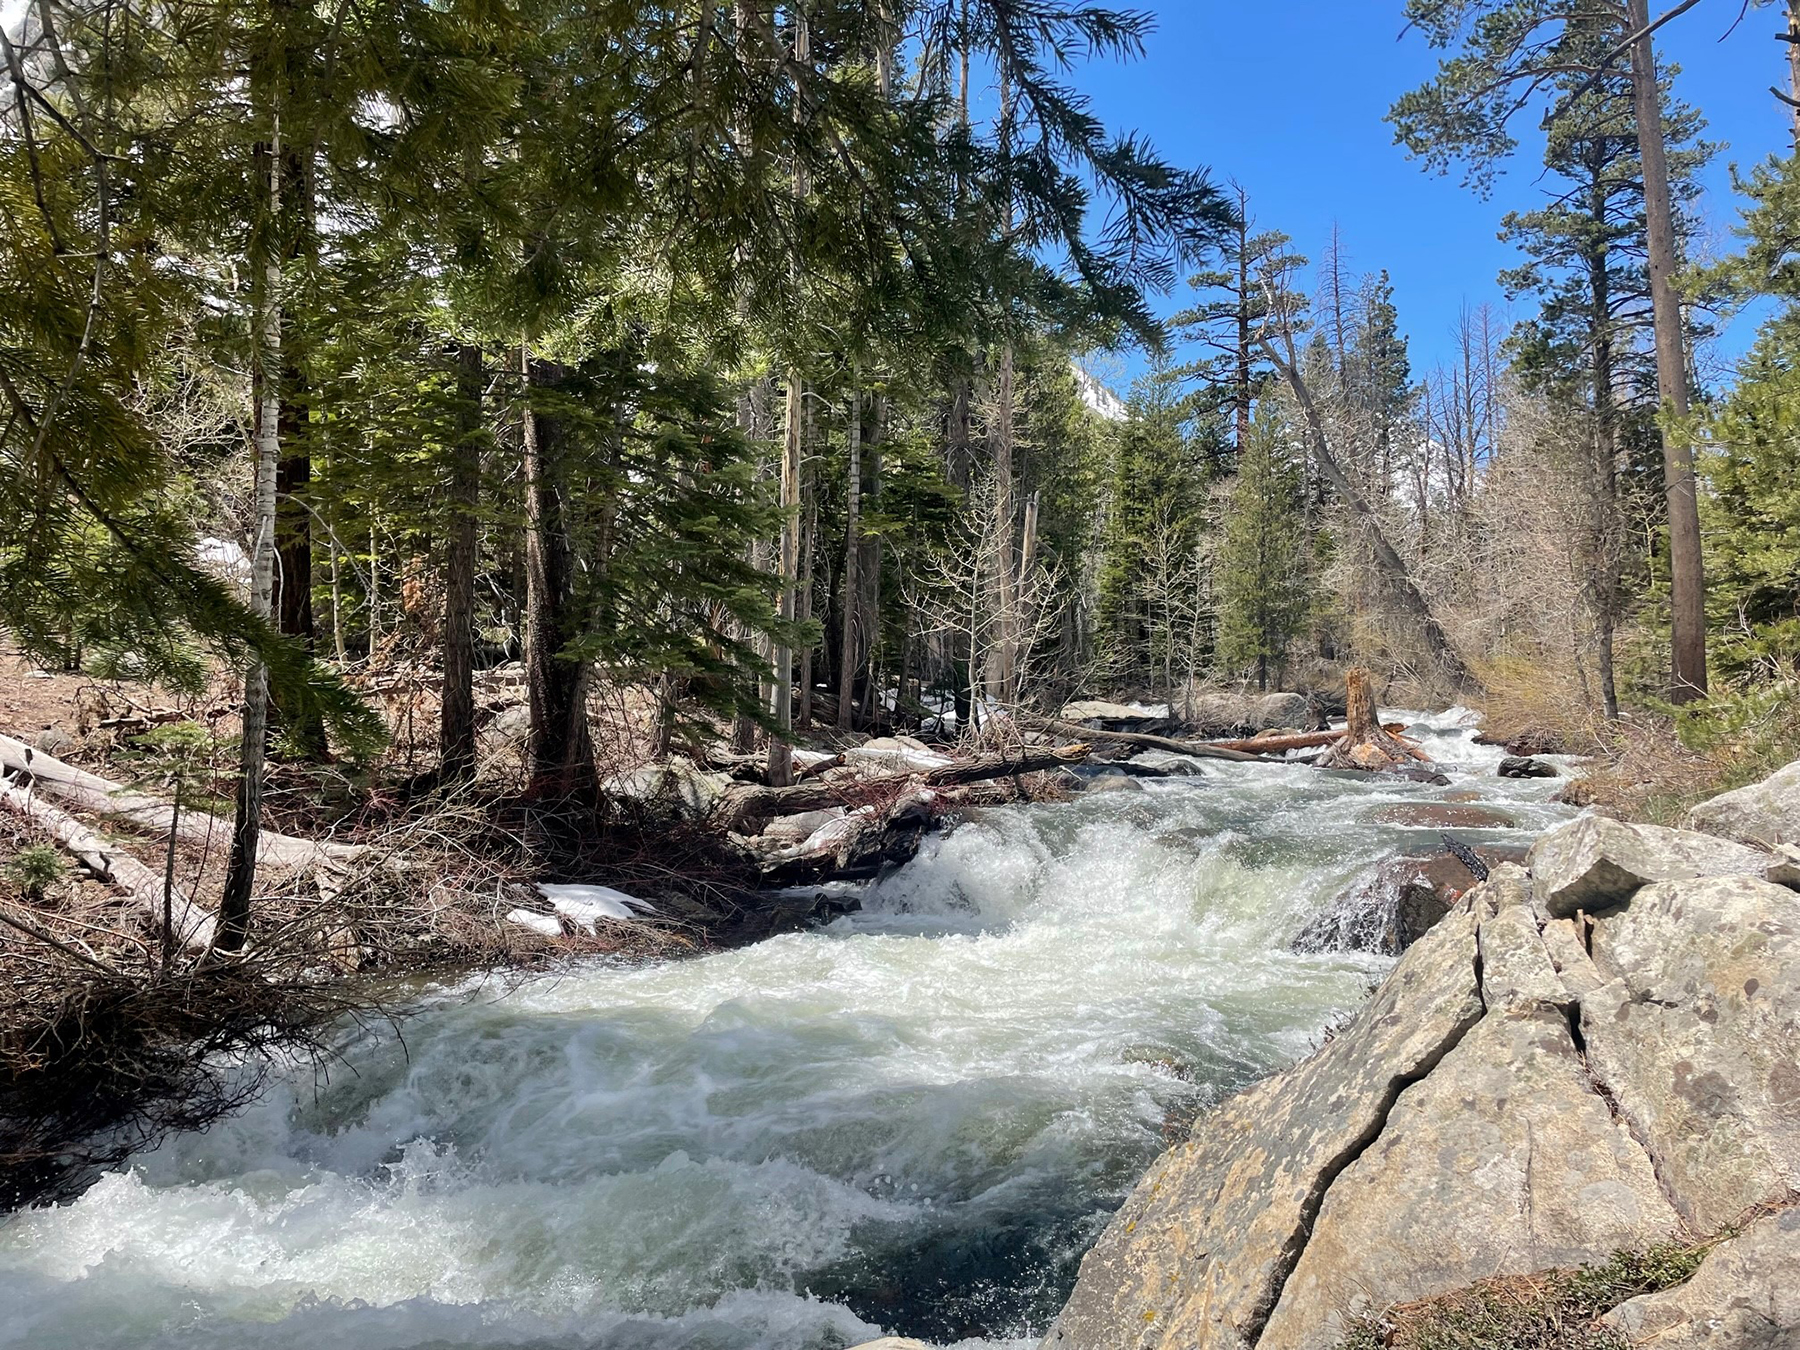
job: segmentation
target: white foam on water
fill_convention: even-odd
[[[1372,818],[1386,807],[1441,799],[1443,790],[1288,767],[1207,763],[1202,775],[1054,806],[990,811],[927,844],[916,861],[870,888],[862,912],[742,950],[637,968],[599,963],[492,995],[449,997],[406,1024],[404,1049],[390,1036],[355,1033],[327,1084],[299,1072],[256,1106],[202,1134],[176,1137],[67,1202],[0,1222],[0,1348],[317,1347],[505,1346],[829,1350],[894,1329],[996,1347],[1040,1335],[1072,1279],[1076,1260],[1161,1143],[1167,1113],[1199,1107],[1310,1050],[1329,1021],[1360,999],[1385,963],[1362,955],[1296,956],[1291,937],[1377,858],[1414,833]],[[1546,803],[1555,783],[1468,777],[1512,824],[1484,837],[1522,839],[1569,813]],[[1443,715],[1413,723],[1440,762],[1492,775],[1468,728]]]

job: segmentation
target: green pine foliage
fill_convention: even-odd
[[[1240,459],[1239,473],[1231,492],[1215,569],[1219,609],[1219,661],[1222,671],[1252,674],[1261,689],[1278,680],[1292,641],[1305,630],[1311,616],[1313,588],[1309,541],[1304,516],[1303,480],[1287,429],[1273,410],[1260,409]]]

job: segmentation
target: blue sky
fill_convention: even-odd
[[[1236,179],[1248,189],[1258,226],[1285,230],[1304,254],[1317,260],[1337,221],[1349,263],[1357,272],[1389,269],[1417,374],[1448,358],[1452,327],[1463,302],[1505,304],[1495,274],[1516,261],[1513,250],[1495,238],[1501,216],[1544,195],[1536,178],[1540,148],[1524,133],[1521,154],[1486,202],[1407,158],[1382,117],[1395,98],[1431,75],[1436,56],[1416,33],[1400,40],[1402,0],[1135,0],[1159,17],[1147,59],[1125,66],[1095,62],[1074,75],[1111,127],[1143,130],[1174,163],[1207,165],[1219,180]],[[1754,10],[1728,39],[1719,40],[1738,16],[1742,0],[1709,0],[1662,30],[1662,59],[1680,62],[1677,92],[1708,116],[1710,138],[1728,144],[1708,174],[1707,219],[1717,249],[1728,248],[1737,211],[1730,190],[1729,163],[1747,166],[1788,147],[1789,117],[1767,88],[1785,80],[1785,49],[1771,37],[1780,24],[1772,9]],[[1741,319],[1723,335],[1716,356],[1728,360],[1747,346],[1755,321]],[[1134,356],[1126,361],[1126,379],[1144,364]],[[1525,116],[1520,131],[1529,133],[1537,118]]]

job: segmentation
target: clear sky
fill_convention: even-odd
[[[1248,189],[1258,226],[1284,230],[1306,256],[1317,260],[1337,221],[1349,263],[1357,271],[1390,270],[1417,374],[1449,357],[1451,328],[1463,302],[1504,304],[1495,276],[1517,258],[1496,236],[1502,214],[1534,203],[1545,191],[1535,180],[1542,147],[1523,134],[1521,154],[1487,202],[1408,159],[1383,118],[1394,99],[1432,74],[1436,55],[1415,32],[1400,41],[1402,0],[1133,0],[1159,17],[1147,59],[1125,66],[1091,63],[1074,74],[1112,128],[1143,130],[1174,163],[1207,165],[1218,180],[1235,179]],[[1788,146],[1789,114],[1767,90],[1786,79],[1785,47],[1772,39],[1781,23],[1773,9],[1756,9],[1721,43],[1743,0],[1706,0],[1661,33],[1662,59],[1680,62],[1677,92],[1709,118],[1708,137],[1728,145],[1708,174],[1707,220],[1715,248],[1728,249],[1737,215],[1730,189],[1729,163],[1748,166]],[[1747,346],[1754,323],[1741,319],[1723,336],[1717,357],[1730,358]],[[1529,133],[1537,119],[1521,117],[1521,131]]]

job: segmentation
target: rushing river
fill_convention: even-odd
[[[1370,819],[1394,803],[1441,801],[1450,790],[1271,766],[1207,763],[1199,776],[1052,806],[995,810],[957,829],[868,893],[862,913],[739,951],[640,968],[598,964],[504,992],[449,995],[392,1035],[359,1040],[325,1085],[306,1074],[206,1134],[180,1137],[101,1178],[77,1200],[0,1222],[0,1346],[68,1350],[175,1347],[347,1350],[476,1346],[827,1350],[893,1330],[935,1341],[1024,1342],[1043,1330],[1071,1286],[1078,1260],[1170,1131],[1206,1104],[1306,1052],[1384,969],[1376,957],[1293,954],[1292,936],[1376,860],[1401,844],[1435,846],[1438,836]],[[1496,780],[1494,762],[1447,713],[1415,731],[1517,828],[1462,837],[1521,841],[1568,813],[1547,803],[1555,783]]]

